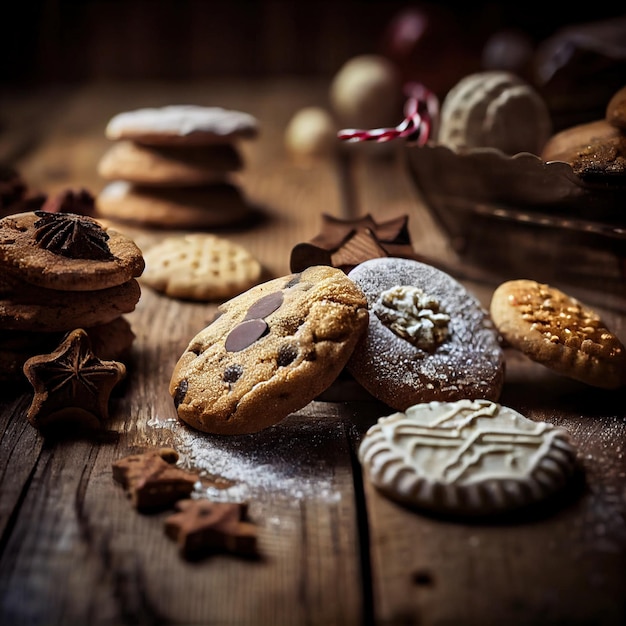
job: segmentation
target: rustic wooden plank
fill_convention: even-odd
[[[315,402],[275,427],[254,436],[222,438],[196,433],[178,421],[167,386],[174,364],[190,339],[211,319],[216,305],[177,302],[144,287],[136,310],[127,316],[136,335],[128,376],[111,399],[110,436],[100,441],[63,441],[45,446],[29,424],[14,435],[5,429],[3,447],[30,444],[43,451],[29,460],[8,458],[0,487],[16,490],[16,495],[2,501],[9,519],[0,561],[2,622],[119,624],[124,623],[340,624],[362,622],[361,570],[348,421],[341,405]],[[173,543],[163,535],[164,514],[141,515],[134,511],[110,475],[113,460],[149,446],[172,445],[180,452],[183,466],[201,472],[204,493],[214,499],[250,502],[250,517],[258,526],[261,557],[257,562],[220,555],[195,564],[180,559]],[[332,163],[304,169],[288,160],[279,141],[284,124],[299,102],[281,98],[282,106],[272,106],[280,89],[249,97],[215,88],[210,91],[212,103],[243,108],[270,120],[257,145],[246,148],[250,165],[242,178],[251,198],[266,208],[272,219],[255,231],[227,234],[249,246],[272,274],[287,273],[291,245],[318,232],[320,205],[332,214],[340,203]],[[118,110],[175,101],[158,87],[113,93],[98,87],[77,92],[41,147],[20,162],[27,177],[51,193],[77,183],[98,190],[95,163],[107,146],[101,135],[107,118]],[[14,410],[16,423],[29,400],[26,394],[6,405],[3,420]],[[170,233],[132,230],[143,247]],[[196,101],[193,89],[176,101]]]

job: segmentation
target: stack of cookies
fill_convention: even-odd
[[[123,315],[133,311],[140,297],[140,286],[136,279],[144,270],[144,260],[140,250],[133,241],[120,233],[103,227],[91,217],[71,213],[36,211],[13,214],[0,219],[0,345],[0,381],[23,380],[23,364],[32,356],[49,352],[57,346],[67,332],[79,328],[87,330],[95,355],[104,360],[124,359],[134,339],[132,329]]]
[[[173,105],[159,108],[144,108],[118,114],[109,121],[105,132],[107,137],[115,142],[98,163],[98,173],[109,182],[97,197],[97,216],[153,228],[186,229],[209,229],[234,225],[249,218],[254,214],[233,174],[243,169],[243,160],[237,144],[239,140],[257,137],[258,121],[247,113],[222,108],[187,105]]]

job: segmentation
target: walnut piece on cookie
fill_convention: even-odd
[[[255,556],[257,549],[257,531],[255,525],[245,520],[247,509],[246,504],[238,503],[214,502],[202,499],[185,499],[177,502],[175,506],[177,512],[169,516],[165,521],[165,531],[168,537],[177,542],[183,557],[193,560],[213,552],[224,551],[246,556]]]
[[[262,265],[248,250],[232,241],[209,233],[193,233],[176,236],[171,236],[145,250],[144,255],[146,267],[141,278],[142,283],[170,297],[199,301],[216,301],[232,298],[258,283],[262,272]]]
[[[597,312],[553,286],[526,279],[506,281],[498,286],[493,294],[490,307],[491,317],[502,336],[509,344],[537,362],[563,375],[596,387],[614,389],[626,384],[626,349],[617,336],[607,328]]]
[[[243,434],[257,432],[277,423],[291,413],[302,408],[332,384],[345,365],[367,323],[367,302],[363,293],[341,270],[326,266],[313,266],[298,274],[288,275],[259,284],[218,307],[219,316],[192,339],[175,366],[170,382],[170,391],[180,419],[198,430],[216,434]]]
[[[368,478],[385,495],[408,506],[437,513],[470,516],[500,514],[542,501],[567,486],[576,469],[576,452],[567,431],[545,422],[532,421],[511,408],[486,400],[460,400],[453,402],[434,402],[417,404],[397,413],[382,418],[366,432],[359,446],[358,456]]]
[[[72,422],[90,429],[100,428],[109,416],[108,407],[111,390],[126,376],[126,368],[124,364],[116,361],[103,361],[93,354],[88,334],[82,328],[69,332],[58,348],[48,354],[33,356],[24,363],[23,371],[34,390],[34,395],[26,417],[32,425],[41,430],[47,430],[57,424]]]
[[[401,410],[419,402],[483,398],[495,401],[499,398],[504,378],[504,359],[496,331],[487,312],[480,303],[462,284],[446,273],[420,261],[395,257],[370,259],[356,266],[348,275],[365,293],[369,309],[368,328],[358,342],[347,364],[347,369],[370,394],[394,409]]]

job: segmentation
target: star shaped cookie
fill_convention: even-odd
[[[24,373],[34,389],[34,396],[27,413],[27,418],[34,427],[43,430],[56,423],[74,422],[91,429],[100,427],[109,418],[108,407],[110,395],[114,386],[126,376],[125,364],[115,361],[102,361],[93,353],[89,337],[84,329],[75,329],[67,334],[61,344],[52,353],[33,356],[25,362],[23,369]]]
[[[211,552],[224,551],[246,556],[256,555],[256,529],[254,525],[244,520],[247,510],[246,504],[217,502],[200,499],[179,500],[176,506],[178,512],[165,519],[165,531],[168,537],[176,541],[184,557],[190,559],[197,558]]]
[[[143,512],[150,512],[164,509],[174,505],[176,501],[190,496],[199,477],[197,474],[189,472],[175,465],[178,459],[178,454],[173,448],[162,448],[128,456],[113,463],[113,478],[123,486],[128,496],[137,510]]]
[[[412,246],[408,226],[408,216],[404,215],[382,222],[376,222],[369,214],[361,218],[346,220],[323,214],[321,232],[309,242],[299,243],[292,249],[290,261],[291,272],[298,272],[312,265],[327,265],[341,269],[346,273],[361,262],[374,258],[391,257],[417,258]]]

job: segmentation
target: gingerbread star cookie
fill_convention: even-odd
[[[197,558],[208,552],[225,551],[242,555],[251,556],[256,553],[256,527],[245,520],[246,508],[245,504],[235,503],[215,502],[197,499],[180,500],[176,505],[178,512],[167,518],[165,524],[166,534],[177,542],[183,556],[189,559]]]
[[[125,364],[115,361],[102,361],[93,353],[89,337],[84,329],[77,329],[70,332],[56,350],[48,354],[33,356],[24,363],[23,371],[34,390],[34,396],[27,413],[27,418],[32,425],[41,430],[47,429],[54,424],[64,422],[75,422],[88,428],[99,428],[109,417],[108,407],[110,395],[116,384],[126,376]]]
[[[173,505],[177,500],[189,497],[199,479],[198,475],[180,468],[175,465],[179,457],[177,452],[171,448],[162,448],[122,458],[113,464],[113,478],[122,485],[133,505],[139,512],[150,512],[164,509]]]
[[[314,265],[327,265],[341,269],[346,273],[363,261],[374,258],[393,257],[417,258],[412,246],[408,228],[408,216],[404,215],[382,222],[376,222],[369,214],[361,218],[344,220],[327,214],[322,214],[322,231],[309,242],[298,243],[292,250],[290,261],[290,271],[297,272]]]

